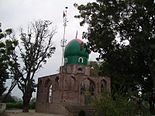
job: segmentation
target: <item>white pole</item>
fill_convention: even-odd
[[[64,64],[64,56],[65,44],[67,40],[65,38],[66,29],[67,23],[68,22],[67,19],[67,11],[68,7],[65,7],[65,11],[63,11],[63,24],[64,28],[63,39],[61,40],[62,54],[62,62],[61,66],[65,65]]]

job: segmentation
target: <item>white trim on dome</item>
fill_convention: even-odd
[[[81,57],[79,57],[78,61],[79,63],[83,63],[83,58]]]
[[[68,58],[64,58],[64,62],[65,64],[68,63]]]

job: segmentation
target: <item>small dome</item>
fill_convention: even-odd
[[[64,54],[65,64],[80,64],[87,65],[89,56],[89,54],[86,48],[84,42],[79,39],[74,39],[72,40],[66,45]]]

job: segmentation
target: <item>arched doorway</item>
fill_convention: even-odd
[[[95,95],[95,85],[94,81],[90,80],[92,79],[87,78],[83,80],[80,85],[80,93],[82,98],[83,96],[84,104],[90,104],[94,95]]]
[[[79,112],[78,115],[79,116],[86,116],[85,110],[84,112],[83,110]]]

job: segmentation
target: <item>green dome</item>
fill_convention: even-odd
[[[74,39],[70,41],[67,45],[65,49],[64,56],[65,60],[65,64],[80,64],[87,65],[89,56],[89,54],[87,50],[84,45],[84,44],[81,40],[77,39]]]
[[[89,56],[88,52],[87,52],[85,47],[84,49],[84,44],[81,40],[77,39],[74,39],[68,43],[65,49],[64,56],[64,57],[71,56],[76,56],[74,55],[82,56],[88,58]],[[82,47],[83,45],[83,49]]]

